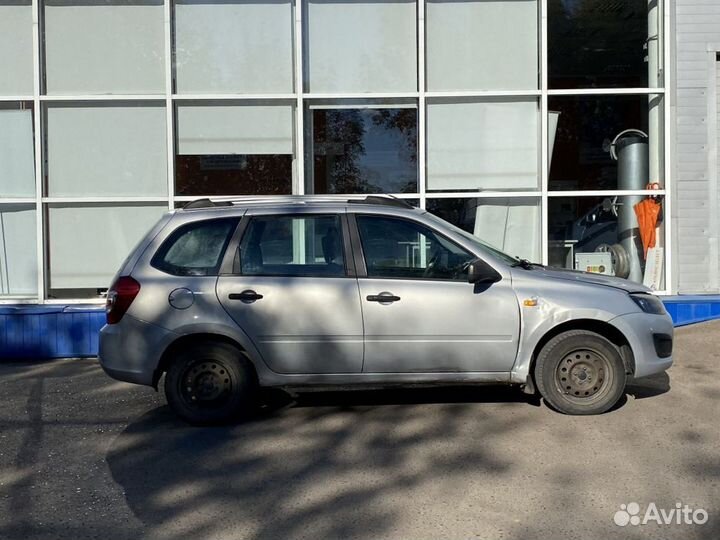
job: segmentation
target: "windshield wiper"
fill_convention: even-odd
[[[516,257],[517,261],[509,265],[512,267],[521,267],[524,269],[529,270],[535,267],[542,267],[542,264],[530,262],[529,260],[522,258]]]

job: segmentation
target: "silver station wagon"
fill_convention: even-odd
[[[123,263],[107,296],[107,324],[101,329],[99,358],[104,370],[115,379],[157,387],[163,373],[167,401],[177,414],[194,425],[227,422],[253,411],[259,387],[353,387],[368,385],[507,383],[532,394],[539,392],[550,407],[567,414],[599,414],[613,407],[623,395],[627,380],[661,372],[671,366],[673,325],[661,301],[642,285],[606,276],[551,268],[512,257],[431,214],[390,197],[378,196],[347,200],[334,197],[289,196],[262,199],[198,200],[163,216]]]

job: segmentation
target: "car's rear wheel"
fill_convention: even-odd
[[[256,383],[251,366],[238,349],[229,344],[216,342],[207,342],[195,344],[180,352],[169,367],[165,381],[165,391],[168,403],[177,415],[192,424],[201,425],[228,423],[250,413],[254,400]]]
[[[559,334],[550,340],[540,351],[535,366],[535,379],[538,389],[548,404],[557,410],[566,414],[581,415],[599,414],[605,412],[614,406],[623,395],[626,382],[626,373],[624,363],[617,347],[604,337],[591,331],[575,330]]]

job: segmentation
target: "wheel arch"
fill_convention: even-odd
[[[152,385],[157,391],[159,381],[163,373],[165,373],[172,362],[177,352],[187,347],[201,343],[215,342],[218,343],[224,343],[234,347],[244,357],[251,368],[256,381],[258,381],[258,372],[255,363],[246,349],[236,340],[226,335],[222,334],[207,332],[198,332],[200,333],[187,334],[180,336],[169,344],[165,349],[160,358],[158,365],[153,374]]]
[[[635,373],[635,357],[630,343],[625,335],[617,328],[608,322],[594,319],[574,319],[562,323],[553,327],[544,334],[536,344],[532,353],[528,376],[532,379],[533,384],[535,384],[534,375],[536,361],[540,352],[549,341],[558,335],[567,331],[576,330],[584,330],[596,333],[606,338],[618,348],[624,364],[625,368],[627,374],[632,375]]]

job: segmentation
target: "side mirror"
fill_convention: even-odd
[[[494,283],[501,280],[501,275],[489,265],[481,259],[475,259],[469,263],[468,270],[468,282],[473,284],[480,283]]]

